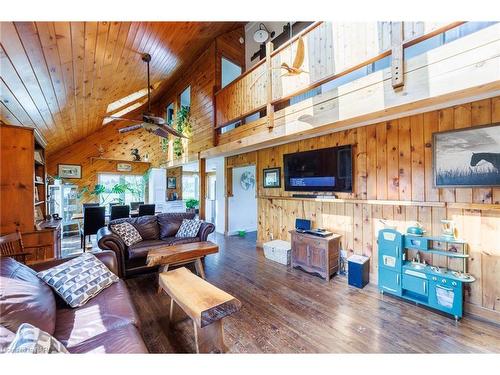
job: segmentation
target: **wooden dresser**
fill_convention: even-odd
[[[0,163],[0,235],[5,235],[20,230],[23,237],[24,246],[39,246],[29,249],[33,254],[27,257],[27,264],[60,257],[61,241],[61,221],[45,221],[47,188],[46,177],[45,140],[32,128],[6,125],[2,124],[0,128],[0,144],[1,148]]]
[[[305,233],[300,233],[292,229],[291,234],[291,265],[295,268],[300,268],[306,272],[318,274],[323,278],[328,281],[332,275],[338,271],[339,267],[339,261],[340,235],[336,234],[326,237],[320,237]]]

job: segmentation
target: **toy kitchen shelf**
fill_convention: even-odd
[[[444,312],[453,315],[457,321],[463,314],[463,284],[475,282],[475,278],[467,273],[467,245],[464,241],[445,237],[432,237],[403,234],[391,229],[384,229],[379,232],[378,238],[379,258],[379,289],[381,293],[389,293],[397,296]],[[420,258],[433,259],[427,263]],[[439,259],[434,261],[434,255]],[[440,265],[434,264],[439,260]],[[441,265],[446,262],[446,266]],[[413,256],[413,260],[409,259]]]

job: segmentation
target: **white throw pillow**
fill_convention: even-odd
[[[63,345],[48,333],[28,323],[22,323],[19,327],[16,333],[15,339],[11,342],[6,351],[7,353],[26,354],[57,354],[62,353],[67,354],[69,353]]]
[[[196,237],[201,226],[203,222],[203,221],[193,219],[193,220],[188,219],[184,219],[180,227],[175,236],[176,237],[181,238],[192,237]]]
[[[110,285],[120,279],[113,273],[98,259],[92,253],[84,253],[83,255],[62,264],[38,273],[37,276],[53,288],[56,293],[59,294],[68,305],[74,308],[84,305],[87,301],[94,297]]]
[[[143,239],[138,231],[134,226],[127,222],[125,222],[118,224],[113,224],[110,226],[111,230],[119,236],[124,242],[128,247],[134,244],[142,241]]]

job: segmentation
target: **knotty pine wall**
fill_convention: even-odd
[[[231,159],[233,163],[238,159],[244,163],[249,160],[257,160],[258,169],[258,242],[262,243],[272,238],[290,240],[289,230],[294,228],[295,217],[306,218],[313,221],[315,227],[321,227],[342,234],[342,247],[350,253],[370,255],[371,280],[377,282],[377,233],[382,226],[380,219],[386,220],[397,226],[398,230],[404,231],[411,222],[420,221],[431,235],[441,234],[440,219],[452,219],[457,223],[459,235],[468,242],[470,255],[467,267],[477,280],[466,294],[466,301],[493,311],[500,311],[500,205],[500,188],[485,188],[435,189],[432,183],[432,133],[500,122],[500,96],[463,105],[353,129],[261,150]],[[354,192],[336,194],[347,201],[330,202],[291,198],[292,193],[279,189],[263,189],[262,184],[262,169],[270,167],[282,167],[283,154],[346,144],[354,144]],[[434,262],[445,265],[443,257],[435,257]],[[495,319],[499,319],[500,314],[494,314]]]
[[[119,128],[127,126],[127,123],[110,123],[91,135],[69,147],[48,155],[47,159],[48,163],[47,173],[53,176],[57,175],[57,164],[78,164],[82,166],[82,179],[69,179],[65,181],[77,185],[81,188],[88,185],[91,190],[98,181],[98,172],[109,172],[116,173],[116,163],[121,162],[132,163],[133,170],[128,174],[143,174],[151,167],[157,167],[166,161],[166,154],[162,151],[159,138],[145,131],[136,131],[122,134],[118,132]],[[137,148],[141,156],[149,154],[149,163],[133,163],[133,157],[130,153],[132,148]],[[99,149],[101,145],[104,151],[102,158],[111,160],[99,160]],[[92,201],[90,196],[82,196],[82,202]]]
[[[243,26],[218,36],[211,44],[191,65],[159,101],[163,117],[165,115],[166,107],[173,102],[175,115],[180,105],[180,95],[189,85],[191,89],[191,101],[190,116],[193,132],[192,137],[188,140],[183,140],[184,149],[186,153],[182,158],[189,160],[197,159],[198,153],[214,146],[214,93],[220,88],[221,76],[221,57],[225,57],[244,66],[244,44],[239,44],[239,37],[244,34]],[[170,151],[168,156],[169,160],[179,159]],[[173,150],[173,139],[171,139],[169,149]]]

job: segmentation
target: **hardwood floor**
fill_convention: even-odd
[[[215,236],[211,239],[220,245],[220,253],[205,258],[205,273],[208,281],[238,298],[242,303],[242,310],[224,319],[225,340],[230,352],[237,353],[441,353],[500,352],[500,327],[466,317],[457,323],[451,318],[395,298],[380,295],[374,285],[369,285],[362,290],[348,286],[345,277],[335,276],[328,284],[319,278],[265,259],[262,250],[255,247],[255,233],[249,233],[246,238]],[[192,324],[188,321],[180,323],[171,331],[168,325],[169,298],[166,294],[158,295],[156,291],[156,274],[149,274],[126,280],[141,319],[143,336],[151,353],[194,353],[194,340]]]

